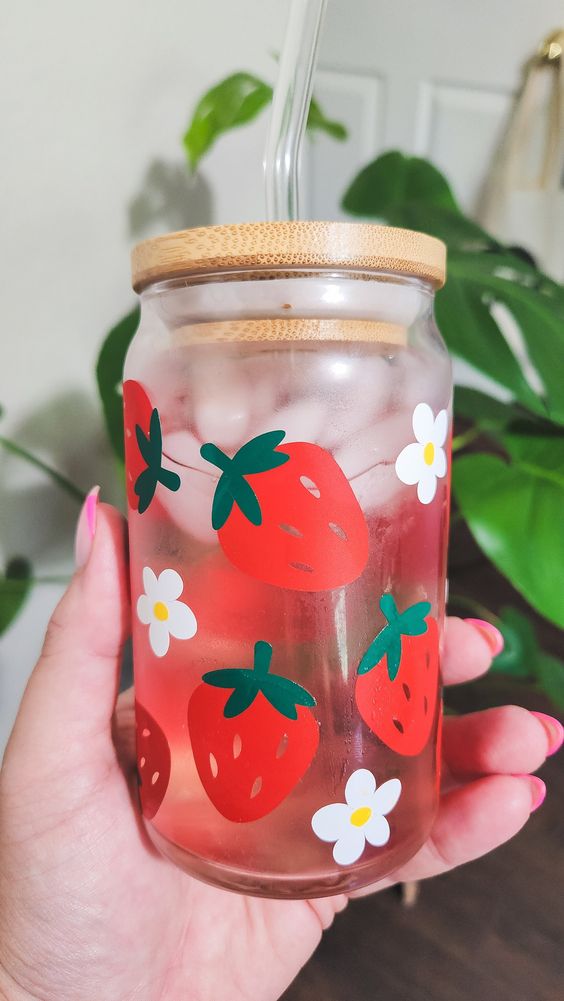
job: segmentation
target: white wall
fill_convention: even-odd
[[[0,400],[6,412],[0,430],[38,452],[85,488],[101,481],[105,498],[116,496],[115,475],[105,447],[94,381],[94,364],[104,332],[134,303],[129,277],[129,250],[137,238],[174,227],[262,216],[261,164],[245,155],[247,140],[260,148],[265,121],[226,143],[209,161],[200,180],[189,183],[180,140],[196,98],[221,76],[243,67],[273,80],[276,67],[269,53],[280,48],[288,5],[280,0],[244,0],[201,3],[194,0],[95,0],[20,0],[3,6],[0,45],[0,113],[2,154],[0,158],[0,270],[2,289]],[[39,574],[70,571],[75,505],[42,477],[0,453],[1,546],[3,558],[22,551],[34,558]],[[53,585],[39,587],[3,643],[0,655],[0,749],[4,743],[23,685],[39,649],[44,627],[61,588]]]
[[[3,360],[2,393],[6,407],[14,417],[51,400],[55,392],[92,388],[92,367],[103,331],[130,303],[128,253],[134,238],[179,222],[200,221],[203,199],[209,198],[211,220],[261,213],[260,192],[244,181],[243,165],[231,164],[232,190],[226,190],[226,175],[217,185],[219,161],[206,168],[206,180],[196,184],[193,205],[179,141],[195,100],[205,86],[227,72],[244,66],[272,77],[273,65],[268,52],[279,46],[286,5],[276,0],[239,0],[235,3],[196,3],[189,0],[164,0],[142,3],[137,0],[49,0],[18,0],[5,8],[1,56],[2,148],[1,172],[2,274],[5,290],[3,325],[7,349]],[[157,161],[176,194],[168,219],[156,211],[150,227],[132,226],[131,205],[140,196]],[[21,374],[26,370],[29,378],[24,395]]]
[[[106,500],[117,495],[115,474],[104,440],[94,381],[94,364],[103,334],[135,301],[129,286],[129,249],[138,238],[185,226],[263,217],[261,158],[267,118],[221,140],[194,180],[188,179],[180,139],[195,101],[205,88],[230,72],[246,68],[272,81],[276,72],[271,53],[281,50],[288,0],[17,0],[4,3],[0,41],[0,272],[2,287],[0,401],[7,411],[0,428],[48,459],[85,488],[101,482]],[[305,209],[315,216],[338,215],[338,197],[356,169],[383,148],[394,145],[432,157],[447,171],[463,204],[471,208],[525,61],[544,34],[564,18],[561,0],[477,0],[473,5],[432,0],[423,5],[407,0],[330,0],[316,88],[329,113],[345,119],[352,135],[344,147],[321,136],[310,151],[304,175]],[[75,505],[54,487],[0,451],[1,546],[4,557],[22,552],[33,558],[40,573],[69,572]],[[0,652],[0,749],[26,677],[38,651],[44,626],[60,587],[38,587]]]

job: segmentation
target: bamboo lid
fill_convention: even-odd
[[[415,231],[363,223],[295,221],[291,222],[269,222],[195,228],[163,235],[145,241],[134,247],[132,254],[132,281],[134,289],[139,292],[154,282],[180,277],[223,270],[297,268],[357,269],[391,272],[420,278],[439,288],[444,284],[446,268],[446,247],[439,239]]]
[[[173,344],[177,346],[202,342],[225,342],[234,341],[241,342],[286,341],[346,341],[379,342],[389,344],[405,344],[407,328],[399,324],[358,319],[262,318],[262,319],[219,321],[191,324],[187,324],[174,330],[172,334]]]

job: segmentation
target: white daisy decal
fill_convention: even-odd
[[[417,484],[417,495],[422,504],[430,504],[436,494],[437,478],[445,477],[447,469],[447,460],[444,448],[448,429],[448,418],[447,411],[443,409],[434,417],[431,407],[425,403],[419,403],[413,413],[412,424],[416,442],[409,444],[402,450],[397,458],[395,467],[398,478],[407,485]]]
[[[175,639],[191,639],[197,631],[197,623],[195,615],[189,606],[178,600],[183,590],[183,580],[174,569],[165,569],[157,577],[151,568],[145,567],[143,571],[143,583],[145,591],[137,600],[137,614],[140,621],[149,627],[149,642],[156,657],[164,657],[169,649],[171,635]]]
[[[395,806],[400,796],[402,787],[399,778],[390,779],[377,788],[374,776],[368,769],[358,769],[348,779],[345,789],[345,803],[333,803],[323,807],[314,814],[311,824],[314,832],[321,841],[334,842],[333,857],[337,864],[345,866],[355,863],[363,853],[366,842],[375,847],[383,847],[390,839],[390,829],[386,816]]]

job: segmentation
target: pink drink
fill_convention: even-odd
[[[315,897],[355,888],[385,877],[416,852],[430,833],[438,798],[437,737],[441,713],[437,671],[438,632],[443,621],[449,482],[447,459],[451,389],[449,360],[433,326],[431,286],[409,279],[386,280],[385,297],[358,320],[358,291],[366,297],[367,283],[342,275],[287,278],[283,305],[299,317],[302,289],[307,299],[301,339],[250,338],[243,302],[254,317],[261,302],[266,316],[253,322],[273,333],[267,314],[278,315],[273,281],[236,282],[241,295],[235,312],[226,305],[223,319],[207,314],[201,286],[157,285],[144,293],[142,326],[126,362],[125,400],[134,650],[141,799],[149,834],[164,853],[192,874],[227,888],[266,896]],[[324,302],[339,299],[343,340],[330,315],[331,340],[323,341]],[[252,489],[263,521],[251,523],[242,477]],[[311,296],[318,304],[319,320],[309,313]]]

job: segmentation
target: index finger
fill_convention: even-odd
[[[493,658],[493,651],[485,633],[476,625],[469,621],[456,617],[448,617],[445,624],[445,634],[442,665],[443,682],[448,685],[463,683],[479,677],[486,673],[490,666]]]

